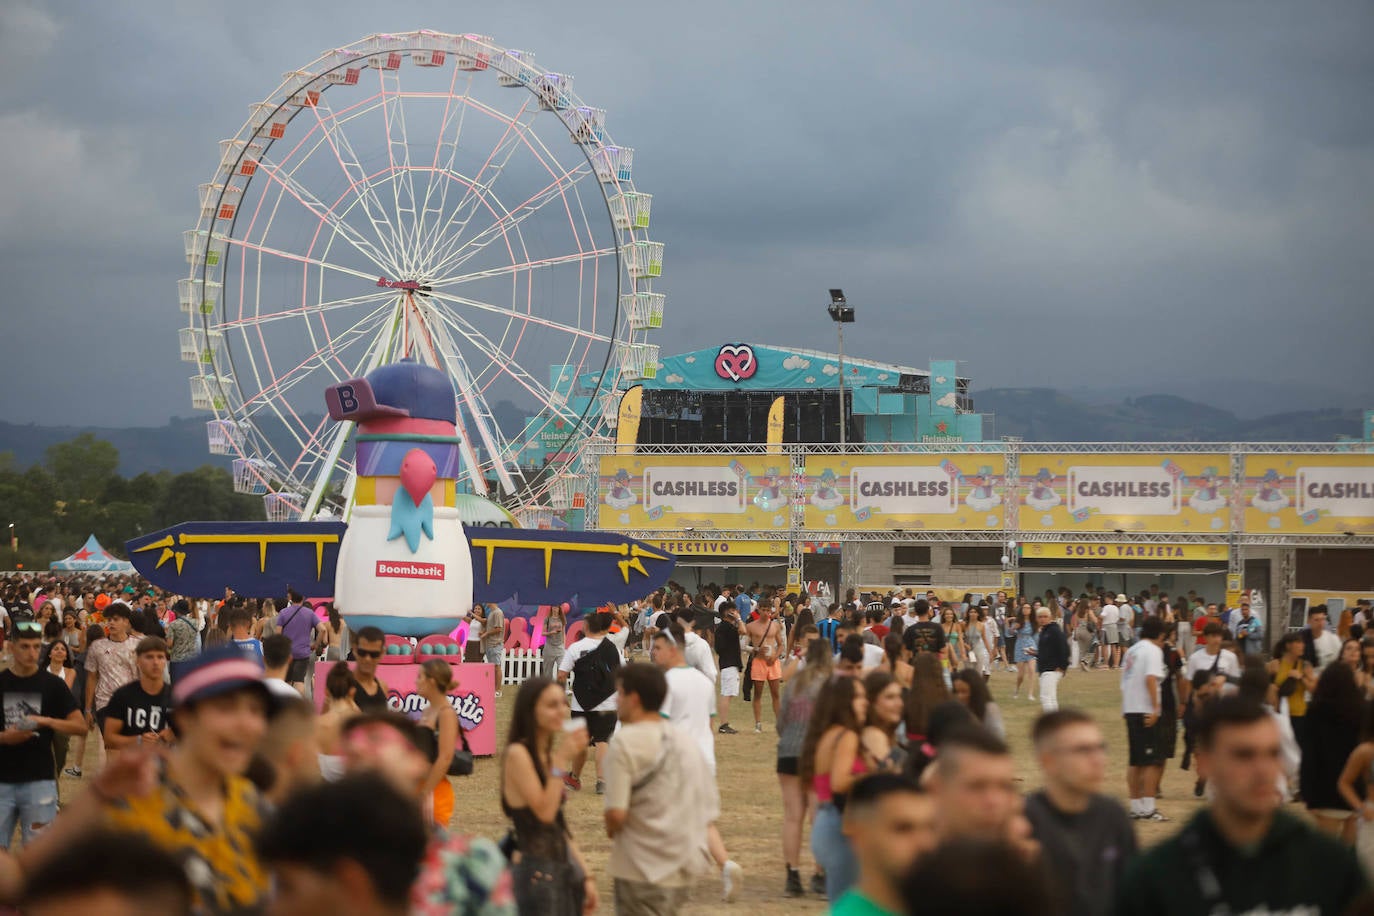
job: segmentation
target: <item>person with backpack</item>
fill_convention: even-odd
[[[604,794],[603,764],[607,746],[617,723],[616,674],[622,662],[620,652],[615,643],[607,638],[613,619],[612,613],[600,611],[585,617],[586,635],[568,647],[559,666],[559,682],[566,684],[571,674],[573,683],[571,705],[572,719],[585,719],[590,746],[594,748],[597,794]],[[581,790],[580,775],[588,754],[583,750],[578,753],[563,781],[574,790]]]

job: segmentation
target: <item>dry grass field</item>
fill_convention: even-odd
[[[751,713],[737,700],[730,718],[741,734],[717,737],[716,746],[723,815],[719,826],[731,854],[745,869],[745,886],[734,904],[722,907],[718,876],[701,880],[694,892],[690,913],[731,911],[759,916],[825,911],[824,898],[789,899],[782,895],[784,872],[780,839],[781,805],[774,768],[776,741],[769,704],[764,698],[765,733],[753,734]],[[1124,801],[1125,735],[1120,716],[1117,672],[1072,672],[1060,686],[1061,705],[1084,708],[1096,716],[1104,728],[1111,751],[1107,791]],[[504,835],[507,825],[499,806],[497,761],[482,759],[472,777],[454,780],[457,798],[454,828],[495,838]],[[574,835],[600,877],[602,899],[609,899],[610,883],[604,872],[609,843],[602,828],[600,797],[594,794],[591,763],[584,772],[585,789],[570,796],[565,809]],[[997,671],[990,681],[994,696],[1002,708],[1019,775],[1027,792],[1038,786],[1038,773],[1026,736],[1040,704],[1011,698],[1015,675]],[[1160,809],[1174,822],[1139,827],[1141,842],[1148,845],[1170,835],[1200,804],[1192,797],[1192,774],[1180,771],[1175,760],[1166,773]],[[498,702],[498,747],[503,742],[517,687],[507,686]],[[812,871],[809,849],[804,841],[802,870],[804,882]],[[80,788],[78,782],[62,777],[62,795],[68,797]]]
[[[731,721],[741,734],[715,737],[722,806],[721,832],[732,857],[746,869],[744,889],[732,905],[722,907],[718,876],[698,882],[690,912],[703,914],[727,911],[763,916],[826,911],[823,897],[792,899],[782,895],[784,872],[780,838],[781,804],[774,768],[776,741],[767,697],[764,701],[765,732],[753,734],[751,713],[737,700],[732,709]],[[1100,720],[1110,746],[1110,769],[1107,790],[1125,799],[1125,732],[1119,713],[1120,696],[1117,671],[1072,672],[1060,686],[1061,705],[1082,707]],[[480,761],[473,777],[454,781],[458,794],[454,826],[498,838],[506,830],[497,798],[496,761]],[[1040,704],[1011,698],[1015,674],[995,672],[990,685],[1004,715],[1018,770],[1027,791],[1037,788],[1039,777],[1027,736]],[[601,877],[600,888],[603,898],[611,889],[603,873],[608,847],[602,824],[600,798],[594,794],[591,763],[584,772],[584,790],[571,796],[565,808],[574,835]],[[1178,770],[1176,761],[1166,774],[1160,809],[1174,822],[1141,826],[1139,836],[1147,845],[1170,835],[1200,804],[1192,796],[1193,775]],[[499,741],[504,742],[505,726],[516,689],[508,686],[500,702]],[[803,842],[803,881],[808,880],[812,867],[808,845]]]

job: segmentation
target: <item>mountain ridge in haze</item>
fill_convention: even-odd
[[[1355,409],[1330,408],[1292,411],[1251,418],[1240,417],[1230,411],[1170,394],[1146,394],[1107,404],[1089,403],[1057,389],[1029,387],[987,389],[973,392],[974,408],[991,416],[984,429],[988,438],[1015,436],[1031,442],[1329,442],[1343,436],[1357,439],[1362,433],[1362,412]],[[25,467],[41,462],[47,447],[87,431],[114,444],[121,454],[119,472],[129,477],[145,471],[169,470],[177,474],[207,464],[229,467],[229,457],[209,455],[206,445],[205,418],[174,418],[162,427],[113,428],[17,424],[0,421],[0,452],[12,452],[17,466]],[[508,437],[518,436],[527,412],[512,402],[502,401],[492,407],[498,423]]]

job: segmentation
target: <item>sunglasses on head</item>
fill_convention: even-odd
[[[379,650],[367,650],[358,648],[354,648],[354,655],[359,658],[380,658],[383,652]]]
[[[42,631],[42,626],[35,621],[22,621],[15,624],[16,633],[29,633],[41,635]]]

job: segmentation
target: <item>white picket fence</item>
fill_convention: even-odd
[[[519,684],[530,678],[538,676],[542,673],[543,661],[540,650],[522,649],[507,649],[504,654],[502,675],[504,684]]]

